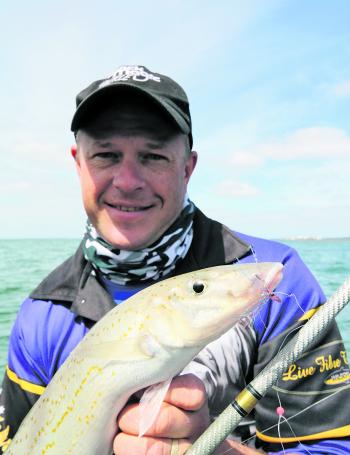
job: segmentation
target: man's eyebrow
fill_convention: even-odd
[[[149,148],[155,150],[162,148],[163,148],[166,142],[167,141],[157,140],[153,140],[155,141],[147,142],[145,145]]]
[[[114,145],[110,142],[105,140],[98,140],[98,139],[94,141],[96,145],[102,148],[109,148]]]
[[[152,150],[158,150],[164,147],[167,141],[166,140],[156,139],[155,140],[151,139],[145,143],[145,147],[146,147]],[[107,149],[111,148],[115,148],[115,144],[113,142],[103,139],[95,139],[94,142],[95,145],[101,148]]]

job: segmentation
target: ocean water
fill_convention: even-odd
[[[56,266],[74,252],[80,240],[46,239],[44,240],[0,240],[0,377],[2,377],[6,363],[8,338],[12,326],[18,309],[22,301],[35,286]],[[328,297],[341,285],[350,274],[350,238],[343,239],[305,240],[283,240],[283,242],[295,247],[305,262],[319,281]],[[346,346],[350,352],[350,304],[337,318]]]

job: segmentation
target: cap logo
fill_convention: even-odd
[[[100,84],[99,88],[110,85],[116,82],[123,81],[127,81],[131,79],[137,82],[146,82],[150,80],[157,82],[161,82],[160,77],[156,76],[148,71],[144,67],[138,66],[121,66],[107,79]]]

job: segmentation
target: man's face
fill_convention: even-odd
[[[78,153],[73,153],[80,178],[84,206],[89,219],[103,238],[117,248],[135,250],[149,246],[158,239],[173,222],[181,211],[187,185],[196,163],[196,155],[193,151],[187,157],[185,151],[185,137],[181,134],[176,134],[166,141],[145,133],[134,134],[138,128],[131,134],[119,134],[119,130],[109,128],[96,136],[84,131],[78,132]]]

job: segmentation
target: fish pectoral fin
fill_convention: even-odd
[[[161,405],[169,388],[172,378],[167,380],[153,385],[147,388],[144,392],[141,398],[140,403],[140,410],[139,433],[139,437],[143,436],[149,429],[156,419],[160,410]]]
[[[153,357],[154,355],[152,351],[146,348],[148,343],[144,344],[147,336],[143,335],[117,340],[105,341],[98,343],[89,345],[80,350],[79,355],[85,358],[104,360],[109,361],[126,362],[147,360]]]

